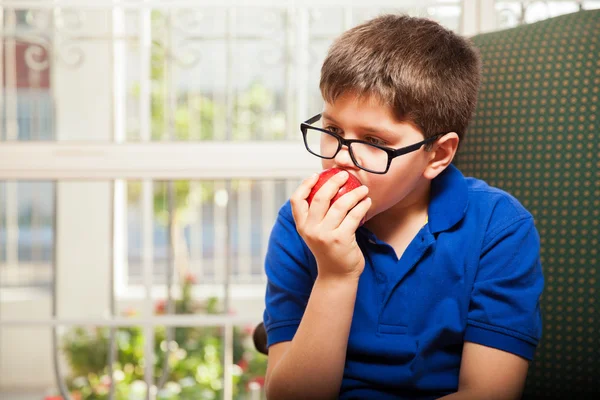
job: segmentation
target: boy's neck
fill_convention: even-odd
[[[404,235],[407,231],[412,233],[415,229],[419,229],[426,223],[428,216],[428,209],[430,197],[431,181],[426,181],[402,201],[389,209],[371,218],[365,225],[370,230],[381,240],[386,240],[400,235]]]

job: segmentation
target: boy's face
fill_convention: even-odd
[[[382,175],[367,172],[354,165],[345,145],[333,159],[322,159],[323,168],[339,167],[358,177],[362,183],[369,187],[369,196],[372,200],[372,205],[367,215],[367,219],[392,208],[401,213],[403,208],[408,209],[428,201],[428,189],[430,180],[423,176],[431,160],[431,153],[424,150],[424,146],[419,150],[394,158],[387,173]],[[347,139],[360,139],[395,149],[414,144],[424,140],[423,134],[411,124],[397,121],[390,107],[383,105],[372,97],[360,98],[352,94],[345,94],[332,103],[325,103],[321,119],[322,127],[332,131]]]

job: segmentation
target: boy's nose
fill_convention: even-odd
[[[348,147],[344,145],[343,145],[339,152],[337,154],[334,159],[336,166],[337,166],[343,169],[353,168],[356,167],[351,158]]]

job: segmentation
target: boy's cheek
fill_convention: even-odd
[[[321,160],[321,165],[323,170],[327,169],[332,168],[334,163],[333,162],[332,160],[322,159]]]

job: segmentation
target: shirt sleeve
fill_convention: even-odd
[[[470,302],[465,340],[512,353],[531,360],[541,336],[542,326],[539,300],[544,286],[544,282],[540,260],[540,240],[531,215],[522,216],[489,234],[484,244],[479,266],[475,279]]]
[[[303,316],[316,276],[316,267],[312,254],[300,236],[297,232],[291,211],[291,203],[287,202],[280,211],[270,236],[265,262],[265,270],[267,277],[267,285],[265,299],[265,310],[263,316],[263,320],[267,335],[267,347],[279,342],[292,340]]]

